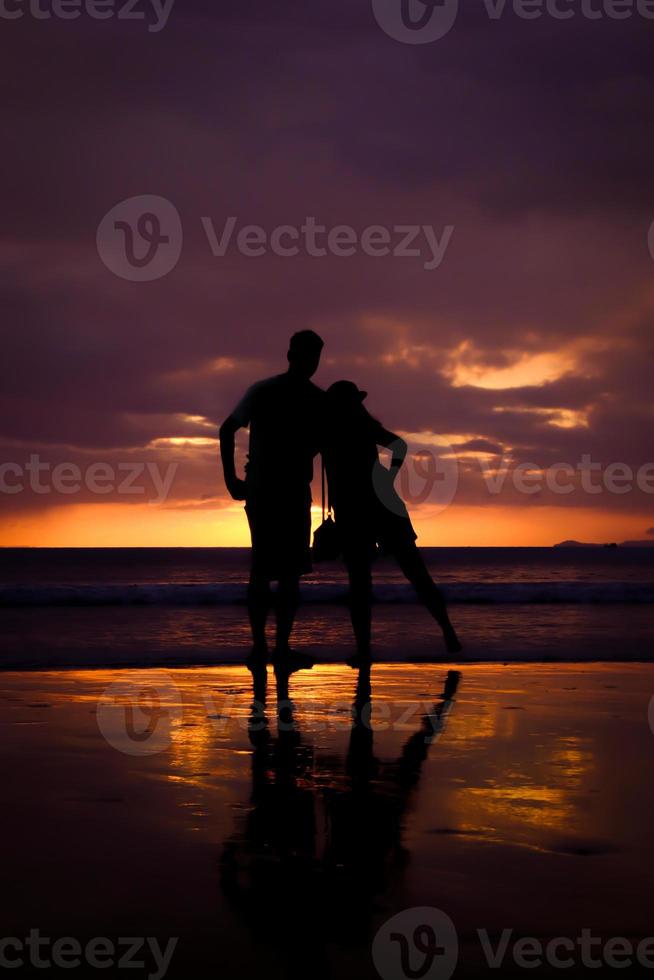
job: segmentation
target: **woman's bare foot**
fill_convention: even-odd
[[[450,626],[444,628],[443,635],[448,653],[458,653],[463,650],[463,646],[459,640],[454,627],[450,625]]]

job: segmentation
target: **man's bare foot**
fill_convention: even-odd
[[[254,644],[244,664],[251,670],[256,669],[266,665],[268,657],[268,650],[266,645],[261,646]]]
[[[308,655],[296,652],[288,648],[281,649],[277,648],[273,655],[273,663],[276,670],[280,670],[291,673],[304,669],[311,669],[315,663],[314,659]]]

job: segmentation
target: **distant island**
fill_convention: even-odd
[[[552,546],[555,548],[639,548],[645,547],[649,548],[654,547],[654,539],[646,539],[642,540],[628,540],[618,543],[614,542],[606,543],[594,543],[582,542],[574,540],[566,540]]]

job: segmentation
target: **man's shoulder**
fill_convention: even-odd
[[[308,383],[309,389],[311,396],[317,401],[321,402],[326,399],[326,394],[325,390],[321,388],[311,381],[309,379]]]
[[[325,397],[325,391],[318,386],[309,379],[299,381],[289,373],[285,372],[262,380],[252,385],[250,391],[254,392],[273,393],[279,390],[287,390],[319,400]]]
[[[304,408],[313,418],[317,415],[322,416],[326,399],[326,394],[324,390],[309,380],[303,385],[300,395],[300,400]]]
[[[255,382],[250,386],[249,391],[253,393],[264,391],[278,387],[285,377],[285,374],[278,374]]]
[[[246,399],[250,407],[258,414],[296,405],[302,405],[304,409],[310,412],[321,410],[326,396],[325,391],[308,379],[299,383],[288,372],[263,379],[255,383],[247,390]]]
[[[280,387],[280,383],[285,375],[277,375],[254,382],[247,390],[245,396],[250,402],[255,401],[260,397],[264,396],[268,393],[272,393]]]

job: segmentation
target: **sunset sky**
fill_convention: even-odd
[[[492,20],[483,4],[463,1],[453,30],[433,44],[403,44],[380,29],[368,0],[237,0],[177,0],[163,29],[154,33],[140,20],[3,19],[0,68],[8,121],[1,159],[3,347],[0,363],[0,545],[242,545],[249,542],[241,505],[227,498],[218,463],[217,427],[252,381],[283,370],[289,336],[310,326],[326,340],[318,385],[349,377],[369,392],[369,410],[409,441],[408,499],[422,545],[547,545],[569,537],[597,541],[651,538],[654,528],[653,382],[654,262],[647,239],[654,217],[654,19],[519,19],[508,5],[502,19]],[[454,227],[438,267],[425,269],[432,253],[420,234],[417,255],[314,255],[242,254],[232,242],[224,256],[213,256],[205,228],[210,218],[219,239],[230,215],[242,226],[299,228],[311,217],[328,229],[348,225],[359,239],[366,228],[403,226]],[[151,281],[129,281],[112,272],[95,244],[99,223],[116,204],[137,195],[163,196],[178,211],[184,233],[180,259],[169,273]],[[555,463],[573,467],[570,492],[558,493],[544,479]],[[531,463],[542,482],[530,493],[515,485],[515,466]],[[52,487],[52,467],[69,464],[67,491]],[[439,459],[431,493],[425,490],[426,452]],[[24,465],[36,457],[42,465],[38,490]],[[172,475],[164,500],[152,475]],[[129,491],[106,474],[135,474]],[[582,485],[583,457],[595,467]]]

